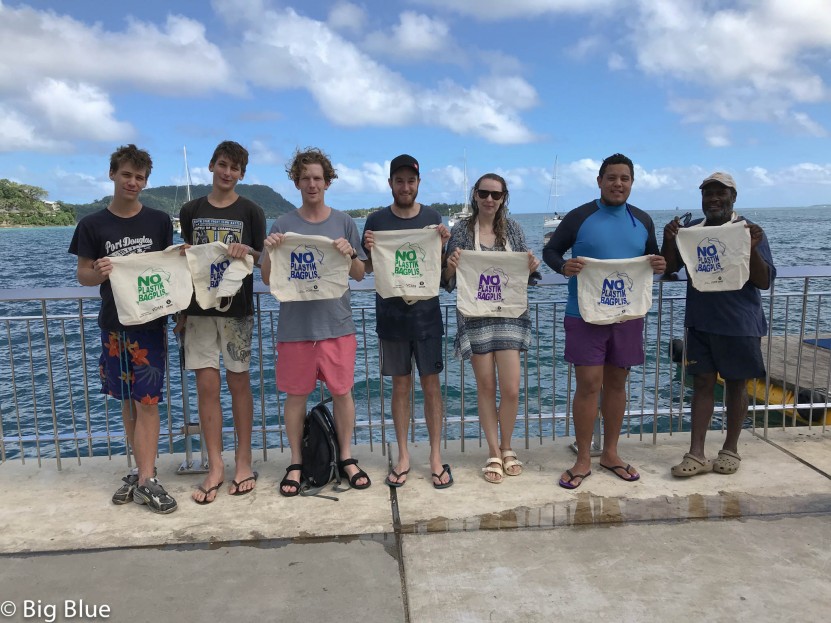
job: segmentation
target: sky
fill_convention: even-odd
[[[389,204],[388,164],[400,152],[416,156],[421,166],[420,201],[457,203],[480,174],[496,171],[508,180],[511,212],[563,212],[598,196],[596,177],[602,158],[621,151],[636,163],[631,203],[645,209],[700,209],[699,183],[713,170],[729,171],[738,183],[737,209],[831,204],[831,88],[831,11],[828,0],[348,0],[306,2],[270,0],[144,1],[140,3],[0,0],[0,178],[43,187],[51,199],[83,204],[113,193],[108,174],[109,154],[120,144],[134,143],[150,152],[154,162],[150,187],[184,183],[184,147],[194,183],[210,183],[208,164],[215,145],[224,139],[241,142],[251,153],[244,182],[269,185],[297,205],[300,197],[284,170],[295,149],[315,145],[330,155],[338,174],[327,193],[327,204],[344,210]]]

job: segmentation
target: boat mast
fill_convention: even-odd
[[[191,191],[191,184],[192,182],[190,174],[188,165],[187,158],[186,146],[183,146],[184,160],[185,171],[186,189],[186,201],[189,202],[192,200]]]
[[[558,192],[558,156],[555,156],[555,162],[553,170],[553,174],[548,201],[547,205],[546,212],[550,212],[550,206],[552,196],[554,199],[554,213],[558,212],[557,211],[557,198],[559,197]]]
[[[464,162],[463,185],[463,213],[468,214],[471,212],[470,207],[470,198],[468,186],[468,181],[466,161],[466,150],[464,150]]]

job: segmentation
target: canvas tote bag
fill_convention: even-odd
[[[734,212],[730,222],[719,226],[704,227],[704,221],[693,226],[679,229],[677,236],[677,246],[693,287],[700,292],[727,291],[740,290],[749,279],[750,267],[751,237],[745,221],[738,221],[738,215]]]
[[[441,238],[434,226],[422,229],[411,229],[374,232],[374,245],[372,249],[372,259],[376,290],[382,298],[402,297],[408,303],[437,297],[439,293],[441,273],[441,255],[442,249]]]
[[[581,257],[586,262],[583,268],[577,276],[579,309],[583,320],[591,324],[604,325],[644,317],[652,306],[653,271],[647,255],[634,258],[603,260]]]
[[[269,250],[269,256],[271,261],[270,282],[270,291],[279,302],[286,302],[320,300],[341,298],[348,288],[349,272],[352,260],[341,253],[333,246],[333,239],[323,236],[306,235],[287,232],[280,245]]]
[[[225,312],[230,306],[234,295],[241,289],[244,278],[253,272],[253,256],[247,255],[243,258],[232,258],[227,255],[228,245],[220,241],[191,246],[185,252],[191,273],[196,301],[200,308],[207,310],[215,308]]]
[[[457,308],[464,317],[494,317],[517,318],[527,310],[528,254],[523,252],[480,251],[462,250],[456,273],[457,299]]]
[[[120,323],[126,326],[142,324],[187,308],[193,294],[193,287],[187,258],[179,253],[181,245],[173,245],[162,251],[111,257],[113,269],[109,277]]]

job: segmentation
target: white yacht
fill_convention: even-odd
[[[549,229],[556,229],[562,221],[562,219],[557,210],[558,186],[558,157],[555,157],[555,161],[550,191],[546,211],[546,215],[544,218],[543,227]],[[551,207],[551,200],[553,196],[554,202],[554,208],[553,215],[549,215]]]
[[[472,216],[472,211],[470,203],[468,183],[466,164],[466,155],[465,157],[463,183],[463,190],[464,200],[462,209],[458,212],[449,216],[448,221],[448,227],[452,228],[461,220]]]

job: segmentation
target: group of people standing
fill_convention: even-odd
[[[393,204],[369,214],[362,234],[349,216],[326,205],[325,193],[337,175],[328,156],[315,147],[296,153],[286,171],[301,195],[301,207],[278,218],[266,235],[263,209],[237,194],[234,187],[244,176],[249,154],[240,144],[226,140],[217,147],[208,165],[213,177],[211,194],[188,203],[181,209],[182,236],[188,245],[224,240],[231,258],[253,255],[268,286],[271,266],[270,252],[282,245],[287,233],[328,237],[334,250],[349,259],[349,277],[358,281],[372,271],[376,232],[432,228],[442,244],[441,285],[450,292],[456,287],[458,267],[465,251],[509,251],[526,253],[529,284],[539,279],[540,260],[528,248],[522,228],[508,216],[509,192],[505,178],[491,172],[478,179],[471,190],[472,215],[449,231],[436,211],[417,202],[421,174],[418,160],[404,153],[391,161],[389,175]],[[603,161],[597,179],[601,197],[567,213],[542,252],[546,264],[569,279],[565,324],[565,360],[574,365],[577,383],[573,407],[578,455],[575,463],[559,477],[560,487],[577,489],[591,473],[590,445],[599,403],[604,422],[604,442],[600,465],[627,482],[640,479],[637,470],[619,456],[617,445],[626,404],[626,380],[629,369],[644,362],[643,318],[598,326],[582,319],[577,298],[577,279],[587,258],[616,259],[645,256],[657,274],[676,272],[682,264],[674,241],[679,225],[675,220],[666,226],[660,251],[650,215],[627,203],[634,179],[633,161],[617,153]],[[116,505],[134,501],[162,514],[174,511],[178,505],[156,478],[155,466],[166,354],[164,318],[138,327],[120,325],[108,279],[114,267],[108,257],[161,250],[173,243],[169,215],[143,206],[138,199],[153,166],[149,154],[131,144],[113,153],[109,164],[114,193],[109,207],[80,221],[69,250],[78,257],[77,278],[82,285],[100,285],[102,304],[100,315],[102,392],[122,401],[123,422],[138,465],[111,498]],[[683,477],[713,470],[732,474],[738,467],[738,437],[747,406],[743,380],[764,373],[758,338],[766,331],[758,290],[769,287],[775,273],[766,238],[759,225],[749,224],[752,245],[750,279],[740,292],[702,294],[688,287],[687,317],[689,370],[695,375],[691,448],[672,475]],[[291,461],[277,491],[287,498],[301,493],[302,436],[308,398],[321,380],[332,395],[335,427],[340,446],[339,470],[354,489],[367,489],[372,481],[350,452],[355,416],[352,392],[357,346],[349,289],[339,298],[281,303],[277,327],[276,382],[286,397],[284,411]],[[220,360],[224,363],[236,434],[235,472],[227,494],[244,496],[256,488],[258,473],[252,469],[251,443],[253,408],[249,371],[253,325],[253,277],[248,277],[228,308],[204,310],[194,303],[178,317],[174,332],[183,339],[185,368],[195,371],[203,439],[208,453],[209,471],[191,496],[197,504],[211,504],[224,484]],[[442,461],[440,444],[443,409],[439,374],[443,369],[444,326],[438,296],[417,301],[376,295],[376,328],[380,343],[382,376],[392,376],[392,414],[398,448],[397,460],[383,482],[390,487],[404,487],[412,466],[407,442],[414,363],[418,373],[430,446],[430,477],[437,490],[454,484],[451,466]],[[518,411],[521,353],[531,346],[531,321],[527,309],[517,317],[469,317],[457,310],[456,357],[470,361],[476,378],[478,414],[489,449],[482,477],[494,485],[524,470],[511,442]],[[731,220],[737,190],[731,176],[719,172],[701,184],[705,225],[717,226]],[[717,371],[727,380],[728,427],[724,447],[713,463],[704,457],[704,439],[713,409],[713,388]]]

